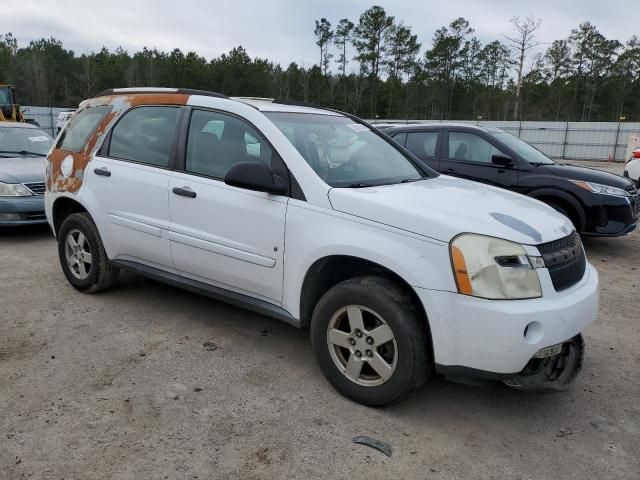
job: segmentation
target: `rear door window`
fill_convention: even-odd
[[[393,140],[397,143],[402,146],[405,146],[407,135],[407,134],[403,132],[404,133],[400,133],[393,135],[392,136]]]
[[[111,106],[95,106],[97,107],[86,108],[74,116],[62,133],[58,142],[56,148],[73,152],[77,152],[83,149],[94,131],[100,122],[111,109]]]
[[[167,168],[171,160],[178,119],[181,107],[159,106],[136,107],[127,112],[113,128],[107,156],[149,165]]]
[[[419,157],[435,158],[439,132],[435,131],[422,131],[420,132],[409,132],[407,135],[406,148],[414,154]]]

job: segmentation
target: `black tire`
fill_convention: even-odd
[[[111,287],[117,279],[120,270],[110,263],[106,253],[97,228],[89,214],[85,213],[76,213],[67,217],[63,222],[57,235],[59,257],[62,269],[69,283],[78,290],[87,293],[95,293]],[[85,237],[89,245],[92,258],[87,277],[83,279],[76,277],[69,266],[66,259],[65,246],[69,232],[79,230]]]
[[[346,280],[334,286],[323,295],[314,309],[310,326],[312,347],[322,372],[335,389],[345,396],[359,403],[371,406],[382,406],[397,402],[423,387],[433,368],[431,350],[428,345],[426,321],[413,303],[410,295],[393,282],[381,277],[367,276]],[[348,305],[358,305],[374,311],[387,323],[393,333],[397,347],[397,361],[394,372],[384,383],[374,386],[364,386],[350,380],[335,362],[327,341],[328,328],[334,315]]]

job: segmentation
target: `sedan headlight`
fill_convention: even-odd
[[[0,196],[31,196],[32,194],[26,187],[21,184],[11,184],[0,182]]]
[[[581,188],[589,191],[594,193],[617,196],[627,196],[630,194],[623,189],[619,188],[596,183],[583,181],[573,180],[569,180],[577,186]]]
[[[541,297],[542,292],[536,268],[544,267],[544,263],[541,257],[528,256],[522,245],[509,241],[487,236],[475,234],[462,234],[453,239],[450,245],[450,251],[453,269],[459,293],[489,299],[525,299]]]

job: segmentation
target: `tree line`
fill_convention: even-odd
[[[469,21],[461,17],[436,30],[429,46],[425,49],[410,26],[390,15],[382,7],[373,6],[361,14],[357,21],[344,18],[334,24],[326,18],[316,20],[313,33],[319,52],[318,63],[308,66],[293,62],[284,67],[266,58],[252,58],[241,45],[209,61],[195,52],[184,53],[179,48],[169,52],[146,48],[131,54],[121,48],[77,55],[54,38],[34,40],[21,47],[12,33],[0,35],[0,82],[14,83],[21,104],[37,105],[72,106],[104,89],[126,86],[174,86],[217,91],[232,96],[253,96],[302,101],[344,110],[367,118],[592,121],[640,120],[640,39],[634,35],[624,43],[604,37],[591,22],[585,22],[572,29],[566,38],[543,44],[535,37],[543,21],[533,17],[511,19],[512,29],[500,38],[485,44],[478,39]]]

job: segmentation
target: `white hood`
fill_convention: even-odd
[[[543,203],[528,197],[505,190],[474,182],[441,175],[435,178],[410,183],[364,188],[334,188],[329,191],[329,199],[335,210],[443,241],[449,241],[458,234],[465,232],[484,234],[530,245],[548,242],[569,235],[574,228],[568,219]]]

